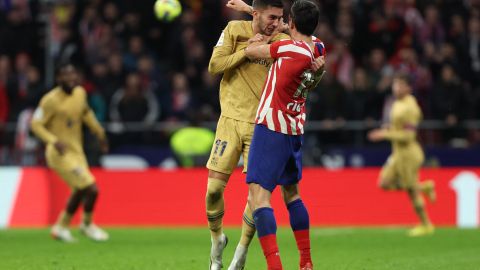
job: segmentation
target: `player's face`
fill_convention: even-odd
[[[67,66],[65,67],[64,67],[60,74],[60,82],[63,89],[67,92],[71,92],[78,84],[78,75],[74,67],[72,66]]]
[[[410,85],[408,83],[401,79],[394,79],[392,87],[393,93],[396,98],[400,98],[410,93],[411,89]]]
[[[259,17],[258,22],[258,26],[262,34],[269,36],[273,34],[273,33],[283,20],[283,9],[275,7],[269,7],[263,10],[259,10],[258,15]]]

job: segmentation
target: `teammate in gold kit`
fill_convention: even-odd
[[[434,233],[434,227],[429,219],[425,206],[422,194],[425,194],[431,201],[435,200],[434,182],[430,180],[419,183],[419,171],[424,160],[424,153],[416,138],[416,133],[417,127],[422,118],[422,114],[416,100],[411,94],[411,89],[408,76],[404,74],[399,74],[394,78],[392,88],[396,100],[393,104],[390,115],[390,127],[371,131],[368,136],[371,141],[389,140],[392,144],[392,153],[383,168],[380,175],[380,187],[385,190],[405,190],[408,194],[410,199],[421,222],[421,224],[412,229],[408,233],[409,236],[420,236]]]
[[[48,166],[52,169],[71,187],[72,191],[65,210],[60,215],[57,222],[52,228],[51,233],[54,238],[67,242],[75,241],[68,227],[72,217],[82,202],[84,209],[83,219],[80,226],[80,231],[90,238],[97,241],[104,241],[108,239],[108,234],[92,222],[92,215],[98,193],[94,178],[90,171],[83,151],[82,134],[82,128],[85,123],[99,139],[102,151],[108,151],[108,145],[104,130],[98,122],[93,112],[88,106],[86,92],[78,83],[78,75],[73,65],[64,65],[58,71],[57,78],[59,85],[48,93],[41,99],[39,107],[35,111],[31,125],[33,131],[46,145],[46,158]]]
[[[245,50],[249,40],[259,34],[270,37],[274,40],[290,38],[286,35],[282,34],[275,35],[277,28],[283,24],[283,5],[281,0],[254,0],[253,4],[252,21],[231,21],[223,31],[213,51],[209,66],[209,72],[213,74],[224,73],[220,86],[220,93],[221,115],[217,125],[216,136],[207,167],[209,171],[206,198],[206,207],[212,243],[210,258],[210,270],[222,269],[222,253],[228,241],[222,230],[222,220],[224,213],[224,206],[223,193],[230,176],[242,155],[244,160],[244,173],[247,169],[247,158],[254,127],[255,116],[269,67],[272,61],[268,59],[252,61],[245,56]],[[242,235],[229,270],[238,269],[243,269],[246,257],[247,249],[255,232],[253,217],[250,209],[246,206],[243,218]]]

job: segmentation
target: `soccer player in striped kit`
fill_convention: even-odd
[[[323,43],[314,40],[312,35],[317,26],[319,17],[319,9],[313,2],[306,0],[297,0],[292,6],[290,12],[289,26],[290,34],[293,40],[280,41],[269,44],[260,41],[253,43],[246,48],[246,56],[252,59],[261,58],[271,58],[275,60],[269,72],[256,116],[256,123],[248,160],[249,169],[247,173],[247,182],[249,186],[249,204],[253,211],[253,215],[262,249],[267,261],[268,270],[283,269],[280,258],[276,238],[276,222],[270,202],[272,192],[277,185],[281,185],[284,198],[290,217],[290,223],[293,230],[300,254],[300,270],[314,269],[310,253],[309,216],[300,196],[298,186],[302,173],[302,154],[301,149],[306,115],[305,104],[308,91],[312,89],[321,78],[322,70],[315,73],[311,70],[311,66],[315,59],[325,54]]]

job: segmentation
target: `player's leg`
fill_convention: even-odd
[[[82,201],[84,194],[84,190],[73,189],[68,200],[65,208],[59,215],[57,221],[54,225],[51,230],[51,235],[56,239],[61,240],[67,242],[74,242],[75,240],[71,234],[69,228],[71,220],[73,216],[79,207]]]
[[[277,226],[273,211],[270,204],[271,192],[258,184],[254,183],[249,183],[249,191],[251,195],[249,202],[250,206],[254,209],[253,215],[258,233],[258,237],[265,257],[267,262],[268,270],[274,270],[283,269],[279,253],[279,250],[276,237]]]
[[[399,178],[399,177],[396,166],[397,162],[396,163],[397,158],[393,156],[390,156],[387,160],[380,173],[379,180],[379,187],[384,190],[386,191],[397,190],[400,188],[398,184]]]
[[[209,160],[207,163],[207,167],[209,170],[206,197],[205,201],[207,218],[211,235],[211,240],[212,244],[210,258],[210,269],[222,269],[222,257],[223,251],[228,241],[223,232],[224,199],[223,194],[231,173],[238,163],[242,148],[241,142],[235,128],[236,120],[220,117],[217,127],[215,142],[212,148]]]
[[[409,236],[419,236],[433,233],[434,229],[426,211],[425,207],[425,203],[423,198],[421,189],[418,183],[419,172],[420,166],[417,164],[411,164],[414,162],[404,162],[400,168],[403,186],[407,192],[416,214],[421,222],[421,225],[416,227],[409,231]]]
[[[419,183],[419,187],[422,193],[427,197],[430,202],[434,202],[436,201],[436,197],[435,184],[433,180],[429,179]]]
[[[88,171],[88,176],[85,177],[91,177],[91,180],[88,180],[89,185],[83,188],[85,194],[83,199],[84,207],[84,211],[82,221],[80,225],[80,231],[86,236],[93,240],[98,241],[106,241],[109,237],[108,233],[103,230],[93,223],[93,215],[98,195],[98,189],[93,179],[93,177]]]
[[[282,186],[282,194],[289,213],[290,224],[293,231],[299,252],[300,258],[300,269],[313,269],[313,265],[311,257],[310,235],[309,231],[310,225],[308,212],[299,194],[298,183],[293,185]]]
[[[65,181],[72,191],[69,197],[65,208],[59,215],[56,222],[52,227],[51,232],[52,237],[59,240],[67,242],[72,242],[76,241],[72,235],[69,228],[70,223],[73,216],[76,212],[82,202],[84,195],[84,191],[76,186],[76,181],[77,177],[73,167],[74,161],[71,155],[67,154],[60,156],[56,153],[52,147],[47,147],[46,156],[48,166],[59,175],[62,180]]]
[[[224,201],[223,193],[230,175],[209,170],[206,198],[206,205],[207,217],[211,236],[210,269],[211,270],[221,269],[223,265],[222,260],[223,251],[229,241],[223,231]]]
[[[252,210],[258,237],[260,241],[262,249],[267,261],[268,269],[282,269],[276,237],[276,223],[270,203],[271,193],[277,185],[278,180],[283,173],[290,156],[290,147],[287,135],[282,134],[271,131],[266,127],[262,125],[256,125],[251,145],[248,161],[247,182],[249,185],[249,204]]]
[[[239,270],[244,269],[246,262],[247,255],[249,246],[255,234],[256,230],[253,217],[251,208],[249,207],[247,203],[243,214],[241,236],[238,244],[235,250],[234,256],[228,270]],[[242,133],[243,149],[244,168],[243,173],[246,173],[248,168],[248,156],[254,128],[255,124],[248,123],[238,122],[238,130]]]
[[[313,265],[311,257],[310,244],[310,236],[309,229],[310,225],[308,212],[300,196],[299,192],[298,183],[302,177],[302,151],[301,147],[303,138],[300,136],[292,136],[289,138],[292,151],[291,156],[286,165],[284,172],[281,177],[282,189],[282,194],[289,213],[291,227],[294,233],[300,257],[300,269],[310,270],[313,269]]]

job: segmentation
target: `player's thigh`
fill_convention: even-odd
[[[278,182],[281,186],[292,186],[298,184],[302,177],[302,171],[303,167],[302,162],[302,152],[303,136],[288,136],[287,138],[289,142],[290,147],[289,158],[285,166]]]
[[[387,159],[387,160],[380,173],[379,180],[379,186],[383,188],[394,188],[399,185],[398,184],[399,179],[398,166],[398,158],[392,155]]]
[[[50,168],[54,170],[70,187],[74,189],[83,189],[95,183],[95,179],[91,173],[85,161],[85,157],[79,154],[67,154],[60,156],[47,157],[47,161]]]
[[[242,152],[244,163],[243,173],[246,173],[248,168],[248,158],[250,150],[251,143],[253,135],[255,125],[256,124],[243,122],[244,123],[240,123],[238,127],[241,131],[241,135],[243,146]]]
[[[417,156],[406,156],[402,159],[403,161],[398,167],[400,181],[400,185],[402,189],[408,189],[416,187],[417,184],[419,179],[419,171],[421,167],[422,162],[421,161]]]
[[[262,125],[256,125],[249,153],[247,177],[247,183],[254,183],[258,184],[268,191],[272,192],[278,184],[278,181],[283,173],[287,162],[290,157],[290,148],[284,134],[278,133],[270,130],[266,127]]]
[[[214,142],[207,165],[208,169],[225,174],[230,175],[238,164],[239,159],[242,152],[242,143],[236,129],[236,120],[221,116],[218,123]]]

